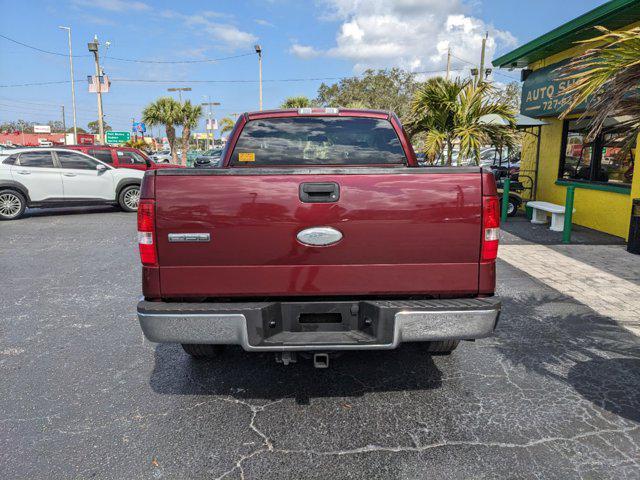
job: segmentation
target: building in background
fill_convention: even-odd
[[[521,175],[533,179],[533,198],[564,205],[567,186],[576,186],[574,223],[627,239],[633,199],[640,197],[640,173],[634,174],[634,164],[638,150],[637,146],[623,159],[618,159],[619,144],[616,118],[610,118],[603,133],[591,143],[585,143],[586,121],[579,119],[580,111],[563,121],[558,118],[570,101],[562,92],[568,85],[558,79],[557,69],[573,57],[584,52],[584,48],[575,42],[596,37],[600,33],[593,27],[600,26],[615,30],[631,28],[640,25],[640,2],[636,0],[613,0],[496,59],[493,63],[498,68],[522,68],[523,86],[521,109],[523,115],[543,120],[546,124],[540,127],[540,136],[524,135],[520,169]]]
[[[0,144],[7,146],[22,146],[26,147],[43,146],[58,146],[68,144],[73,144],[73,134],[67,133],[34,133],[12,132],[10,133],[0,133]],[[95,135],[86,133],[78,133],[77,144],[95,144]]]

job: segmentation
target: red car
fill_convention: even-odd
[[[312,353],[316,367],[326,367],[333,351],[392,349],[404,342],[424,342],[426,352],[449,353],[463,340],[472,340],[493,334],[502,302],[494,295],[499,226],[499,206],[494,175],[480,167],[421,167],[398,118],[393,113],[369,110],[304,108],[242,114],[230,136],[220,168],[159,170],[145,173],[138,213],[139,249],[143,266],[142,285],[145,299],[138,304],[138,317],[145,336],[153,342],[180,342],[186,352],[196,357],[216,354],[222,345],[236,344],[248,351],[276,352],[276,359],[288,365],[300,350]]]
[[[146,170],[182,168],[180,165],[166,164],[160,164],[156,163],[140,150],[130,147],[99,145],[69,145],[61,148],[77,150],[89,155],[116,168],[127,168],[139,170]]]

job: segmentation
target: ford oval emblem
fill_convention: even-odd
[[[313,246],[326,246],[334,244],[341,240],[343,236],[341,232],[331,227],[313,227],[300,231],[297,235],[298,241],[306,245]]]

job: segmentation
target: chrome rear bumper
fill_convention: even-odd
[[[370,300],[306,302],[198,303],[170,303],[141,301],[138,305],[138,316],[142,330],[149,341],[158,342],[241,345],[246,351],[285,351],[393,349],[403,342],[415,342],[445,340],[473,340],[491,335],[497,323],[502,305],[498,297],[491,298],[432,300]],[[306,312],[318,312],[338,315],[340,321],[327,323],[302,322],[300,314]]]

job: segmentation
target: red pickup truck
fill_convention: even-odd
[[[153,161],[145,154],[136,148],[104,145],[72,145],[61,147],[64,148],[80,151],[116,168],[126,168],[140,170],[149,170],[169,168],[183,168],[182,166],[171,164],[160,164]]]
[[[260,111],[240,116],[232,132],[219,168],[156,170],[145,172],[138,212],[139,247],[143,268],[143,300],[137,305],[138,317],[145,336],[153,342],[181,342],[186,352],[198,358],[219,353],[222,345],[238,344],[248,351],[272,351],[284,364],[295,360],[297,352],[311,352],[316,366],[327,367],[330,353],[341,350],[392,349],[404,342],[425,342],[427,352],[450,353],[460,341],[490,336],[496,325],[502,303],[494,294],[499,225],[499,206],[493,174],[478,167],[419,167],[413,149],[396,115],[378,110],[314,109]]]

